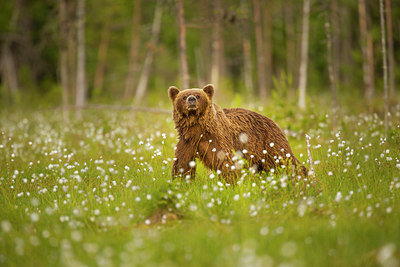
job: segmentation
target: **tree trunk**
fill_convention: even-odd
[[[180,64],[180,68],[182,87],[186,89],[187,88],[189,88],[189,82],[190,80],[187,59],[186,38],[186,28],[184,16],[184,11],[183,0],[177,0],[176,4],[177,4],[178,21],[179,29],[179,46]]]
[[[332,60],[333,70],[334,76],[336,80],[336,85],[340,85],[340,72],[339,68],[340,64],[340,56],[339,58],[340,50],[340,44],[339,35],[340,27],[339,20],[340,22],[339,15],[339,5],[338,0],[332,0],[331,7],[332,11],[330,20],[332,27],[331,25],[332,32],[331,30],[332,36]]]
[[[261,101],[265,103],[267,96],[266,78],[265,67],[265,58],[264,54],[263,41],[261,21],[261,12],[260,7],[259,0],[253,0],[253,13],[254,17],[255,31],[257,58],[257,67],[259,96]]]
[[[390,94],[389,94],[391,98],[394,98],[395,94],[395,65],[394,54],[393,33],[392,19],[391,12],[391,1],[389,0],[385,0],[386,10],[386,22],[387,32],[388,54],[388,63]]]
[[[301,45],[301,55],[299,71],[299,108],[304,110],[306,107],[306,96],[307,76],[308,54],[309,19],[310,7],[310,0],[304,0],[303,5],[303,20],[302,24]]]
[[[264,11],[263,17],[264,35],[263,43],[264,47],[264,56],[265,62],[264,60],[265,70],[265,80],[266,94],[268,94],[272,85],[272,72],[273,60],[272,31],[272,19],[274,6],[272,1],[269,3],[264,5],[263,9]]]
[[[86,103],[86,96],[85,73],[85,21],[84,23],[85,17],[85,0],[78,0],[77,7],[77,59],[76,94],[76,104],[75,102],[77,108],[82,108]]]
[[[7,90],[8,88],[8,97],[12,103],[17,101],[19,89],[19,84],[18,80],[17,69],[14,56],[11,49],[12,40],[11,35],[13,35],[5,33],[3,44],[1,48],[1,60],[0,65],[2,80]],[[10,20],[9,27],[9,32],[16,32],[17,28],[18,21],[20,17],[21,1],[17,0],[18,1],[14,1],[14,6],[12,15]]]
[[[221,38],[222,40],[221,34],[222,36],[221,30],[222,32],[221,25],[221,0],[215,0],[212,2],[216,5],[214,6],[213,23],[213,33],[211,59],[212,64],[211,65],[211,82],[218,90],[219,86],[219,82],[221,69],[221,47],[222,43]]]
[[[14,57],[11,51],[10,47],[10,43],[9,41],[5,41],[2,48],[1,55],[1,61],[2,79],[5,86],[9,91],[9,99],[11,99],[11,102],[16,102],[19,89],[17,74]]]
[[[296,48],[296,36],[294,27],[296,25],[294,21],[293,12],[293,4],[287,4],[283,6],[284,10],[285,27],[286,43],[286,71],[289,76],[293,77],[293,84],[297,84],[298,78],[296,74],[296,71],[298,51]]]
[[[375,94],[375,80],[374,61],[373,46],[372,33],[370,27],[371,26],[367,26],[367,58],[369,75],[371,78],[370,82],[371,82],[370,92],[368,92],[369,98],[372,100]],[[367,20],[367,25],[370,25],[369,20]],[[366,0],[362,0],[364,1]]]
[[[247,93],[250,97],[254,97],[254,87],[252,73],[252,68],[251,49],[251,45],[249,33],[249,24],[248,22],[251,16],[248,5],[247,0],[241,0],[241,9],[245,18],[243,22],[242,29],[242,39],[243,61],[243,74],[244,82]]]
[[[382,49],[383,65],[383,70],[384,92],[384,115],[385,133],[387,137],[388,132],[388,128],[389,124],[388,120],[389,112],[389,105],[388,100],[389,96],[388,91],[388,84],[387,69],[387,65],[386,44],[385,23],[384,5],[383,0],[380,0],[380,16],[381,38]]]
[[[331,19],[328,13],[328,8],[326,5],[325,10],[325,28],[326,36],[327,54],[328,70],[330,87],[331,93],[332,101],[333,125],[334,130],[336,127],[336,116],[337,106],[336,85],[336,79],[333,62],[333,57],[332,42],[331,25],[330,23]]]
[[[350,86],[355,86],[351,84],[352,79],[353,79],[351,71],[346,71],[347,66],[354,65],[354,61],[352,57],[352,40],[348,37],[353,34],[351,29],[352,28],[348,26],[351,22],[351,13],[349,8],[345,5],[341,5],[339,8],[340,20],[340,26],[341,34],[344,38],[341,39],[340,46],[340,53],[339,57],[340,57],[341,66],[343,67],[343,71],[340,71],[340,80],[343,85]]]
[[[243,50],[244,70],[243,68],[244,74],[244,81],[246,89],[249,95],[249,96],[253,96],[254,92],[254,87],[252,75],[252,71],[251,52],[251,46],[250,41],[247,37],[243,37]]]
[[[361,45],[363,57],[363,79],[365,87],[365,98],[370,102],[374,95],[374,76],[373,53],[373,48],[371,34],[369,31],[367,21],[367,16],[366,9],[365,0],[358,0],[359,22],[360,26],[361,40]]]
[[[197,84],[200,86],[206,84],[205,80],[204,69],[204,65],[203,56],[200,48],[196,46],[195,51],[196,68],[197,78]]]
[[[134,102],[135,107],[136,106],[143,102],[142,101],[147,90],[148,81],[150,74],[150,70],[154,55],[154,51],[157,45],[159,36],[160,28],[161,24],[162,10],[161,0],[158,0],[156,5],[154,17],[153,21],[151,39],[149,43],[149,48],[143,65],[141,74],[136,92]]]
[[[138,67],[139,50],[140,42],[140,34],[141,8],[141,0],[135,0],[134,3],[133,20],[130,51],[129,62],[129,67],[127,75],[125,84],[124,97],[126,98],[130,98],[133,96],[135,85]]]
[[[76,99],[76,78],[77,70],[76,72],[77,62],[77,47],[76,40],[77,42],[76,25],[76,1],[68,1],[67,4],[68,18],[67,22],[68,26],[68,65],[68,75],[69,73],[68,85],[69,91],[71,95],[70,98],[74,100]]]
[[[68,46],[67,48],[68,25],[67,4],[66,0],[59,0],[59,9],[60,31],[60,73],[62,92],[62,102],[63,118],[66,123],[69,119],[69,90],[68,81],[69,77],[68,72]]]
[[[103,27],[101,38],[98,50],[98,57],[94,78],[93,85],[94,95],[100,95],[103,90],[105,70],[106,68],[106,62],[110,36],[110,29],[108,24],[106,21],[106,23]]]

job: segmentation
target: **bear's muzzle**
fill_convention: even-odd
[[[186,105],[188,110],[196,110],[197,108],[197,98],[194,96],[192,95],[188,97],[186,101]]]

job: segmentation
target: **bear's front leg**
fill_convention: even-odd
[[[195,158],[196,149],[195,145],[192,144],[183,140],[179,140],[175,153],[175,158],[173,163],[172,174],[173,177],[181,176],[185,178],[188,175],[190,175],[191,179],[195,178],[196,167],[194,162]]]

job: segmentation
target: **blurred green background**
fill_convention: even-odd
[[[218,101],[244,100],[257,101],[267,104],[278,100],[286,103],[288,98],[296,101],[298,94],[304,2],[296,0],[281,1],[223,0],[188,1],[124,0],[61,0],[10,0],[3,1],[0,15],[1,59],[0,96],[2,107],[61,107],[63,97],[62,88],[66,87],[65,104],[72,108],[77,105],[76,94],[77,90],[84,90],[84,103],[137,104],[144,106],[161,106],[168,102],[166,91],[170,85],[183,87],[179,60],[182,50],[179,44],[179,31],[178,6],[181,1],[183,6],[187,64],[190,78],[189,87],[201,87],[208,83],[216,83]],[[382,54],[379,1],[348,1],[340,0],[320,1],[310,1],[307,82],[307,97],[327,95],[330,99],[328,60],[330,54],[337,97],[340,104],[363,102],[366,97],[377,103],[383,103]],[[389,74],[390,98],[395,99],[395,86],[399,79],[399,70],[395,65],[399,64],[400,22],[400,6],[397,1],[385,1],[387,12],[385,25]],[[83,68],[77,67],[79,46],[78,31],[79,9],[83,15]],[[150,53],[152,58],[147,75],[143,96],[135,102],[140,79],[143,75],[146,58]],[[157,5],[162,13],[159,33],[152,33]],[[79,72],[84,73],[83,88],[78,89],[77,77]],[[62,65],[66,68],[66,83],[62,83]],[[259,69],[259,58],[263,58],[263,68]],[[266,82],[260,90],[260,79]],[[217,68],[217,81],[212,73]],[[261,90],[265,90],[267,97],[262,97]],[[260,21],[256,21],[256,13],[260,14]],[[372,90],[372,96],[368,96],[367,90]],[[257,38],[261,38],[261,45],[257,44]],[[327,42],[332,45],[329,53]],[[65,51],[64,62],[61,54]]]

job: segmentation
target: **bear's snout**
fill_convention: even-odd
[[[192,95],[188,97],[187,100],[188,104],[191,105],[195,105],[196,104],[196,100],[197,100],[195,96]]]

